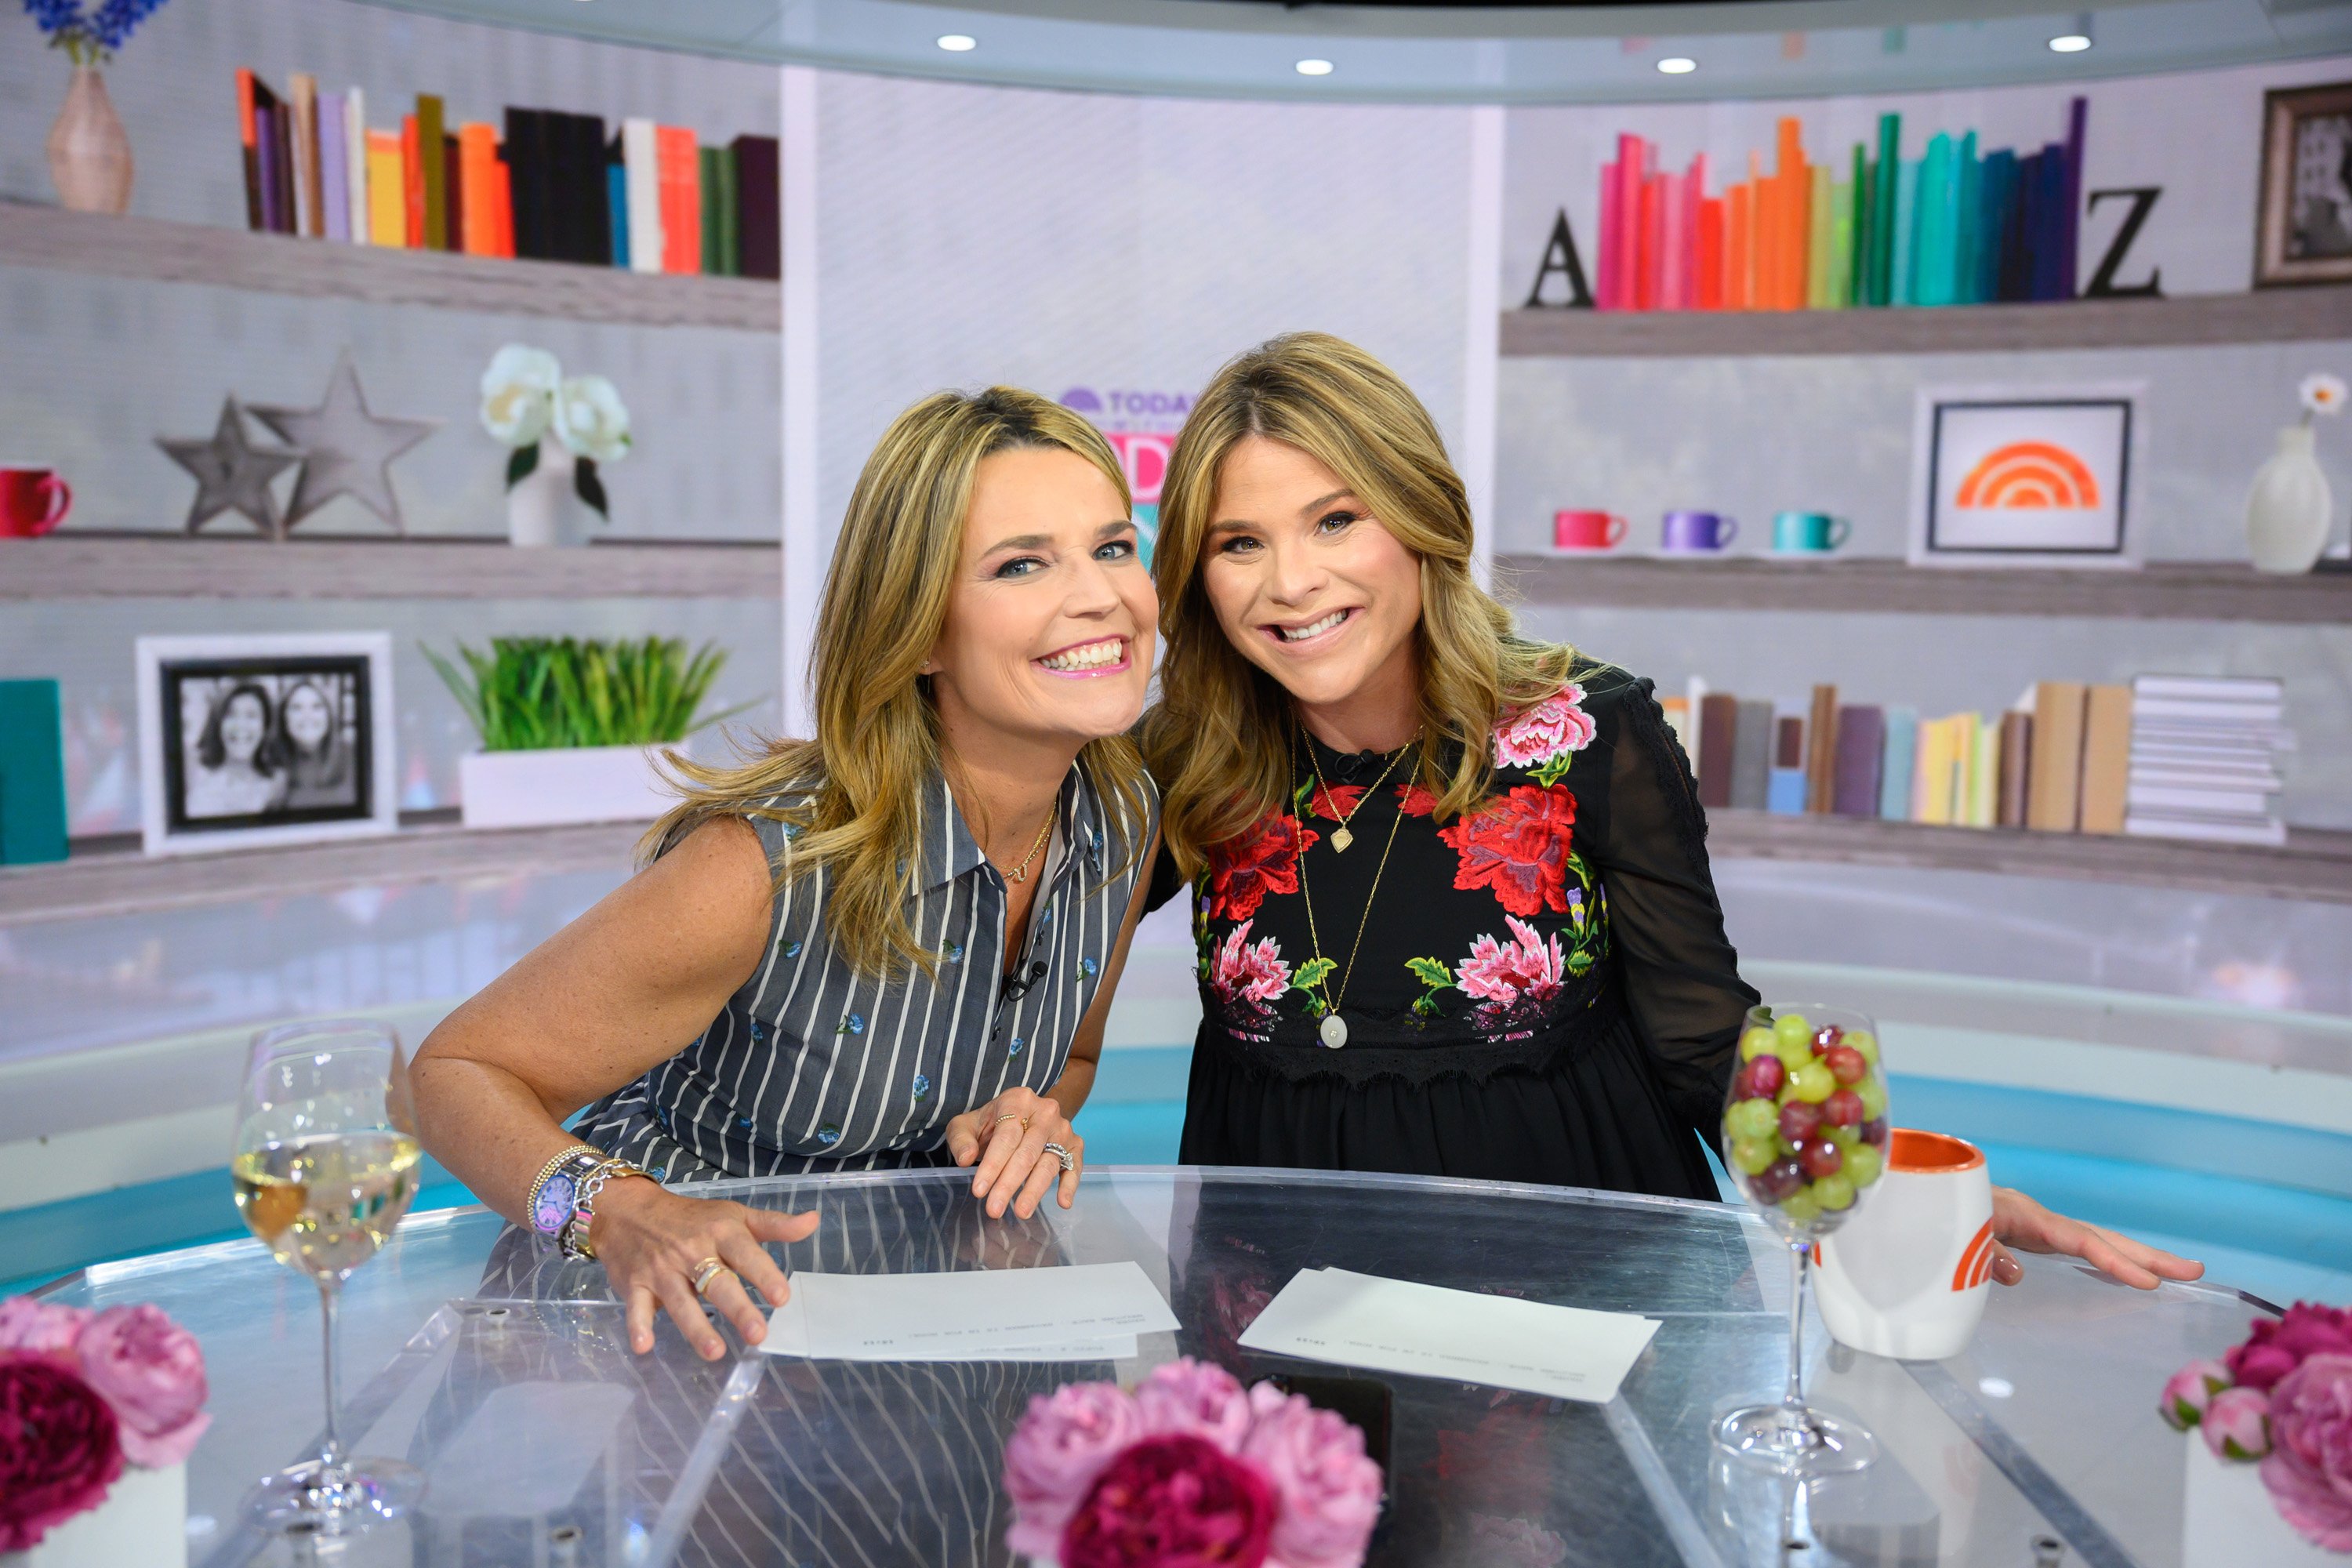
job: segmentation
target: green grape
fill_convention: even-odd
[[[1781,1212],[1790,1223],[1800,1227],[1809,1225],[1818,1218],[1822,1211],[1820,1203],[1810,1189],[1801,1188],[1780,1200],[1778,1205]],[[1821,1184],[1812,1184],[1817,1188]]]
[[[1811,1060],[1796,1068],[1790,1077],[1799,1100],[1817,1104],[1827,1100],[1839,1087],[1832,1069],[1818,1060]]]
[[[1760,1098],[1738,1100],[1727,1113],[1725,1119],[1726,1127],[1735,1140],[1769,1140],[1778,1125],[1778,1108],[1771,1100]]]
[[[1822,1134],[1839,1145],[1850,1154],[1852,1150],[1861,1144],[1859,1126],[1823,1124]]]
[[[1847,1177],[1856,1189],[1866,1187],[1875,1182],[1883,1172],[1884,1157],[1876,1148],[1865,1143],[1855,1143],[1846,1148],[1844,1164],[1840,1173]]]
[[[1777,1049],[1778,1037],[1772,1029],[1753,1026],[1741,1036],[1739,1049],[1740,1059],[1744,1062]]]
[[[1790,1014],[1780,1016],[1773,1025],[1773,1029],[1779,1042],[1784,1047],[1793,1044],[1804,1046],[1810,1054],[1813,1030],[1802,1015]]]
[[[1772,1139],[1740,1138],[1735,1141],[1732,1150],[1732,1161],[1737,1169],[1748,1175],[1758,1175],[1779,1157],[1779,1152]]]
[[[1851,1206],[1854,1200],[1854,1187],[1852,1179],[1842,1171],[1836,1173],[1817,1179],[1811,1184],[1809,1192],[1822,1208],[1830,1211],[1842,1211]]]
[[[1865,1120],[1875,1120],[1885,1115],[1887,1105],[1887,1095],[1882,1078],[1874,1071],[1854,1087],[1854,1091],[1863,1103]]]
[[[1853,1047],[1864,1056],[1864,1059],[1874,1066],[1880,1061],[1878,1045],[1874,1034],[1866,1030],[1851,1030],[1843,1035],[1842,1043]]]
[[[1776,1043],[1777,1053],[1786,1067],[1791,1073],[1816,1059],[1810,1039],[1801,1039],[1793,1043],[1780,1037]]]

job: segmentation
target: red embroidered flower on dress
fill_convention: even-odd
[[[1356,808],[1365,792],[1362,785],[1318,786],[1312,792],[1308,809],[1317,816],[1342,821]]]
[[[1255,914],[1267,892],[1292,893],[1298,891],[1297,856],[1319,841],[1320,836],[1288,815],[1273,815],[1207,852],[1211,879],[1211,915],[1245,921]]]
[[[1558,757],[1582,750],[1594,739],[1598,726],[1581,707],[1585,693],[1575,682],[1569,682],[1554,694],[1501,722],[1495,731],[1495,762],[1504,766],[1534,767]]]
[[[1437,795],[1416,781],[1401,785],[1398,790],[1399,808],[1402,814],[1421,816],[1433,816],[1437,803]]]
[[[1508,912],[1528,918],[1548,908],[1554,913],[1567,913],[1565,889],[1575,816],[1575,797],[1562,785],[1519,785],[1439,831],[1439,837],[1458,853],[1454,887],[1462,889],[1490,889]]]

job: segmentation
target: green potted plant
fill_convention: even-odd
[[[658,751],[751,705],[705,714],[701,707],[725,660],[726,654],[709,643],[690,653],[683,640],[651,637],[629,641],[522,636],[493,638],[487,653],[459,643],[455,663],[429,647],[422,649],[478,731],[483,749],[460,759],[461,818],[467,827],[501,827],[652,819],[674,798],[658,767]]]

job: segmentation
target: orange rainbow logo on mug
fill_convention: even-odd
[[[1985,1283],[1990,1275],[1993,1256],[1992,1221],[1988,1218],[1978,1231],[1965,1250],[1953,1274],[1950,1289],[1956,1292],[1967,1290]]]
[[[2044,509],[2089,510],[2100,506],[2099,489],[2093,472],[2074,452],[2044,440],[2007,443],[1984,456],[1963,479],[1954,500],[1961,508]]]

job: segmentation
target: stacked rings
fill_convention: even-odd
[[[709,1285],[720,1274],[730,1274],[734,1272],[719,1258],[714,1256],[706,1259],[696,1268],[691,1280],[693,1289],[698,1297],[706,1296]]]
[[[1043,1145],[1044,1152],[1057,1156],[1061,1170],[1066,1173],[1076,1168],[1076,1159],[1069,1149],[1058,1142],[1048,1142]]]

